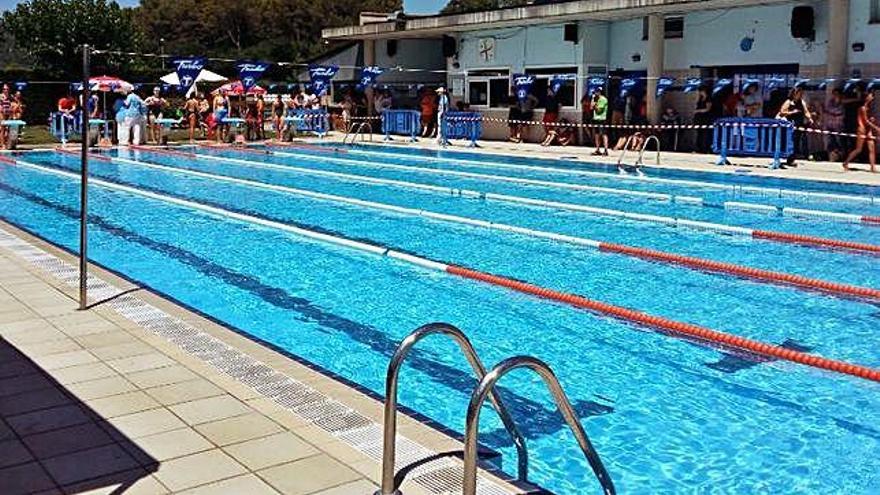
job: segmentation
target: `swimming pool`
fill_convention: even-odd
[[[517,353],[535,355],[553,366],[621,493],[875,492],[880,489],[880,404],[878,384],[784,362],[757,362],[568,306],[281,231],[245,218],[276,222],[490,272],[660,316],[871,367],[880,367],[875,335],[880,319],[877,301],[597,250],[588,240],[633,246],[866,288],[880,288],[877,253],[866,250],[880,243],[880,228],[867,220],[880,215],[876,189],[805,182],[775,182],[732,176],[647,170],[647,178],[621,177],[599,166],[455,152],[439,154],[370,146],[344,150],[280,147],[263,152],[213,148],[186,149],[196,156],[153,151],[113,151],[91,162],[93,176],[106,182],[91,189],[92,257],[98,262],[220,320],[376,392],[383,392],[385,368],[396,344],[419,324],[445,320],[465,330],[487,365]],[[0,164],[0,216],[62,246],[76,249],[78,204],[78,157],[54,152],[16,154],[17,164]],[[533,481],[562,494],[591,493],[597,485],[545,391],[533,375],[516,373],[503,381],[505,398],[529,442]],[[463,431],[464,411],[473,382],[453,343],[429,339],[422,343],[401,376],[401,403],[456,431]],[[515,452],[494,413],[483,414],[481,442],[502,452],[505,470],[515,472]],[[737,229],[756,229],[852,242],[866,249],[841,249],[755,238]],[[230,214],[210,213],[159,198],[181,199],[224,210]],[[702,222],[686,228],[668,218]],[[491,228],[500,224],[521,230]]]

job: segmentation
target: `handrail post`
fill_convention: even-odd
[[[435,334],[445,335],[453,339],[459,346],[480,381],[485,380],[486,370],[469,340],[462,331],[454,326],[444,323],[430,323],[418,328],[403,340],[392,357],[386,374],[386,392],[384,412],[383,449],[381,488],[375,495],[400,495],[400,491],[395,487],[397,412],[397,393],[400,368],[415,344],[426,337]],[[501,401],[500,396],[493,389],[489,397],[499,415],[506,429],[510,433],[518,453],[518,478],[523,481],[527,480],[528,459],[525,440]]]
[[[79,309],[84,310],[88,308],[87,291],[88,261],[88,229],[87,225],[88,217],[87,207],[88,203],[88,158],[89,136],[88,132],[89,124],[89,115],[87,109],[90,97],[89,79],[90,65],[90,48],[88,44],[82,44],[83,54],[82,63],[83,75],[82,106],[87,108],[82,113],[83,126],[86,130],[81,132],[81,167],[80,202],[80,228],[79,251]]]
[[[468,408],[465,433],[463,495],[476,495],[477,479],[477,442],[480,413],[487,397],[492,393],[498,381],[509,372],[518,368],[528,368],[535,372],[543,379],[563,417],[570,428],[601,486],[605,495],[615,495],[616,491],[612,480],[591,443],[566,395],[552,370],[543,361],[527,356],[516,356],[502,361],[483,377],[472,395]]]

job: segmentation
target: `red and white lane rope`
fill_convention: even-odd
[[[363,242],[301,228],[192,201],[93,178],[92,183],[97,186],[120,191],[228,218],[242,223],[259,225],[319,241],[391,258],[431,270],[442,272],[531,295],[645,327],[655,328],[668,335],[748,353],[772,359],[786,361],[880,383],[880,370],[864,366],[794,350],[729,333],[721,332],[701,326],[652,315],[635,310],[590,299],[582,296],[542,287],[522,281],[453,264],[445,263]],[[77,174],[20,161],[15,165],[77,180]],[[8,163],[3,166],[14,166]]]

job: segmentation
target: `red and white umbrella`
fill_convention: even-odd
[[[90,89],[94,91],[111,92],[121,89],[125,89],[129,91],[133,90],[133,86],[132,84],[117,77],[103,75],[105,76],[101,76],[90,78],[89,81]]]
[[[225,92],[226,94],[239,96],[244,94],[244,87],[240,81],[234,81],[223,85],[213,91],[212,94],[215,94]],[[256,84],[247,91],[247,95],[253,95],[266,94],[267,90]]]

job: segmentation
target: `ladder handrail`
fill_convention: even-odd
[[[539,359],[527,356],[515,356],[502,361],[483,377],[473,393],[468,407],[465,434],[464,469],[463,495],[476,495],[477,477],[477,442],[480,413],[487,397],[494,392],[495,385],[507,373],[518,368],[528,368],[537,373],[544,381],[551,393],[556,404],[575,437],[580,447],[602,487],[604,495],[616,495],[616,489],[598,454],[592,445],[563,389],[555,375],[548,365]]]
[[[650,134],[645,140],[640,151],[636,164],[637,166],[643,164],[643,156],[647,149],[648,144],[653,140],[656,144],[656,164],[659,165],[660,163],[660,152],[661,144],[659,139],[656,135]]]
[[[370,138],[371,143],[372,141],[373,129],[371,124],[367,121],[364,121],[356,125],[358,126],[354,130],[355,123],[351,124],[348,129],[345,136],[343,138],[342,145],[346,144],[346,139],[347,141],[349,135],[353,135],[352,139],[350,144],[354,144],[356,140],[357,136],[361,134],[361,132],[365,126],[369,128]],[[362,136],[362,143],[364,139]]]
[[[617,163],[618,168],[620,168],[624,158],[629,148],[629,146],[634,136],[635,135],[631,135],[626,138],[622,151],[622,152],[619,157]]]
[[[485,380],[486,370],[476,353],[471,343],[461,330],[452,325],[444,323],[431,323],[419,327],[403,340],[390,361],[386,378],[386,392],[384,412],[384,424],[382,470],[382,483],[377,495],[400,495],[395,485],[396,432],[397,428],[397,393],[400,368],[415,344],[427,336],[439,334],[452,338],[459,346],[479,379]],[[525,441],[507,410],[504,406],[499,395],[493,389],[490,398],[506,429],[510,433],[518,453],[518,478],[523,481],[527,481],[528,457]]]

